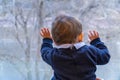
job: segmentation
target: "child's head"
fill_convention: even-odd
[[[59,15],[61,16],[57,16],[53,22],[52,25],[52,30],[51,31],[54,42],[58,45],[65,44],[69,44],[76,43],[76,41],[78,37],[82,32],[82,26],[80,22],[76,19],[73,17],[68,16],[64,15]]]

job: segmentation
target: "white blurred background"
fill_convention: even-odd
[[[0,80],[50,80],[52,76],[52,70],[50,66],[49,66],[44,62],[42,60],[40,56],[40,49],[41,39],[42,39],[39,35],[39,29],[44,26],[47,27],[51,28],[51,23],[55,17],[59,14],[63,13],[68,15],[73,16],[79,19],[83,26],[83,31],[85,35],[84,41],[88,44],[87,38],[87,34],[88,30],[93,30],[93,29],[97,30],[100,34],[101,38],[105,43],[108,47],[111,55],[111,59],[109,63],[105,65],[98,66],[98,69],[96,73],[98,77],[102,78],[105,80],[120,80],[120,27],[120,0],[0,0]]]

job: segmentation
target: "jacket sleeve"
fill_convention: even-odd
[[[43,42],[41,46],[41,50],[39,51],[41,51],[41,55],[43,60],[50,65],[52,64],[52,56],[53,48],[52,43],[53,43],[52,39],[46,38],[45,39],[44,37]]]
[[[91,41],[90,45],[91,44],[94,50],[94,54],[96,55],[96,61],[97,65],[102,65],[108,63],[110,59],[110,55],[108,50],[106,46],[105,46],[103,42],[101,42],[100,38],[98,38],[96,39],[92,41]]]

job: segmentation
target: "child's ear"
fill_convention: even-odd
[[[82,32],[80,35],[79,33],[78,40],[80,42],[84,41],[83,40],[83,38],[84,34]]]

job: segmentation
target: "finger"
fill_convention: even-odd
[[[43,28],[43,31],[46,32],[46,28]]]
[[[97,32],[94,30],[93,32],[94,36],[97,36]]]
[[[44,29],[46,34],[50,33],[49,32],[48,28],[46,28]]]
[[[42,28],[41,31],[44,32],[44,28]]]
[[[50,32],[48,28],[47,29],[47,33],[51,34],[50,33]]]
[[[99,34],[97,31],[96,31],[94,31],[95,36],[97,36],[98,38]]]
[[[41,32],[40,33],[40,34],[43,38],[44,34]]]
[[[44,29],[41,29],[41,32],[44,36]]]
[[[88,37],[90,38],[91,37],[90,30],[88,33]]]
[[[89,31],[90,38],[92,36],[94,36],[92,31]]]
[[[47,27],[45,30],[46,31],[46,35],[49,35],[49,31]]]
[[[46,35],[46,28],[43,28],[42,31],[43,34]]]
[[[48,28],[45,28],[45,32],[48,33]]]
[[[99,33],[97,31],[96,33],[99,38]]]
[[[42,28],[42,31],[41,29],[43,36],[46,35],[46,29],[44,28]]]

